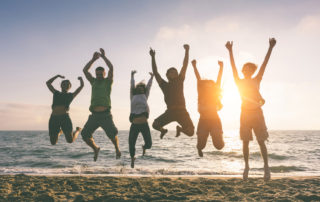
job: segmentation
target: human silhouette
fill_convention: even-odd
[[[118,135],[118,131],[113,121],[111,110],[111,101],[110,97],[113,80],[113,66],[109,60],[105,55],[105,52],[101,47],[100,52],[95,52],[92,58],[86,65],[83,70],[84,73],[87,79],[90,83],[92,87],[91,100],[91,104],[89,109],[92,113],[89,117],[81,133],[83,139],[94,151],[94,161],[96,161],[99,153],[100,149],[95,143],[92,135],[97,128],[101,127],[105,132],[114,145],[116,152],[116,159],[120,158],[121,154],[119,147]],[[97,67],[95,71],[96,77],[95,79],[89,71],[92,65],[100,56],[105,62],[109,69],[107,77],[105,77],[106,73],[105,69],[102,67]]]
[[[244,76],[244,79],[240,79],[237,70],[234,60],[232,47],[234,42],[227,41],[226,46],[229,52],[230,58],[233,74],[234,79],[240,93],[241,99],[242,100],[240,122],[240,136],[243,143],[243,151],[245,166],[243,175],[243,179],[246,180],[248,179],[249,167],[249,141],[253,140],[252,134],[252,130],[254,131],[255,135],[260,147],[261,154],[263,158],[264,162],[264,179],[269,180],[271,176],[269,167],[268,162],[268,155],[267,148],[265,142],[268,138],[268,134],[263,112],[261,107],[264,105],[265,101],[262,97],[260,93],[260,84],[273,48],[276,44],[276,40],[272,37],[269,41],[269,48],[263,63],[260,68],[258,73],[254,78],[253,75],[257,69],[257,65],[249,62],[243,65],[242,72]]]
[[[49,131],[50,141],[52,145],[56,144],[60,135],[64,133],[67,142],[70,143],[74,142],[78,135],[81,130],[80,126],[76,128],[75,132],[73,132],[73,126],[68,112],[69,112],[70,105],[73,100],[79,93],[82,89],[84,85],[82,77],[78,77],[81,86],[77,88],[75,92],[71,93],[67,92],[71,89],[71,82],[68,80],[63,80],[61,83],[61,92],[55,89],[52,85],[53,81],[58,78],[64,79],[65,77],[60,75],[56,75],[47,81],[46,84],[49,89],[53,94],[52,112],[50,117],[49,124]]]
[[[149,114],[149,107],[147,102],[150,92],[154,75],[150,72],[150,78],[146,86],[143,82],[139,82],[136,86],[134,76],[137,71],[132,71],[131,74],[130,100],[131,102],[131,111],[129,119],[131,123],[129,135],[129,148],[131,159],[131,167],[134,168],[135,156],[135,147],[138,135],[141,131],[145,144],[142,147],[143,151],[143,155],[145,155],[146,149],[150,149],[152,145],[152,140],[149,126],[148,122]]]
[[[223,71],[223,62],[219,61],[218,63],[220,67],[218,75],[216,82],[212,80],[202,80],[197,68],[197,64],[196,60],[192,60],[192,64],[197,81],[198,99],[198,110],[200,114],[197,130],[197,147],[199,156],[203,158],[203,154],[202,150],[205,148],[209,134],[211,135],[212,141],[216,149],[221,150],[224,146],[223,133],[221,121],[218,112],[222,107],[221,100],[220,102],[221,96],[221,79]]]
[[[187,112],[185,104],[184,92],[183,92],[185,76],[188,64],[189,54],[189,45],[185,44],[184,47],[185,51],[185,55],[182,67],[179,74],[176,68],[172,67],[168,69],[166,74],[168,82],[163,79],[158,72],[155,57],[155,51],[151,48],[149,53],[150,53],[152,60],[152,70],[155,77],[164,95],[164,99],[168,109],[164,113],[154,120],[153,124],[153,128],[161,132],[160,137],[162,139],[164,135],[169,131],[163,127],[168,124],[175,121],[179,123],[182,126],[176,126],[176,137],[180,136],[181,132],[191,137],[194,133],[194,126],[188,112]]]

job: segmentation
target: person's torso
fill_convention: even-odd
[[[100,106],[103,107],[111,107],[111,99],[110,101],[111,88],[112,82],[107,78],[99,80],[98,79],[94,79],[94,80],[91,85],[92,85],[91,104],[90,109],[92,109],[94,107]]]
[[[138,114],[145,112],[149,112],[149,107],[147,102],[147,98],[145,94],[135,94],[137,95],[133,95],[131,99],[131,113]]]
[[[252,79],[241,79],[238,83],[238,87],[242,101],[242,108],[247,109],[254,109],[259,108],[264,104],[264,100],[261,95],[259,89],[260,91],[260,82],[258,79],[254,78]]]
[[[164,98],[168,109],[171,108],[185,108],[185,101],[183,89],[183,80],[177,79],[177,80],[170,82],[164,82],[161,86],[161,88],[164,94]]]
[[[205,117],[216,116],[218,111],[222,108],[221,102],[219,100],[218,93],[214,92],[214,89],[205,91],[202,89],[200,89],[204,87],[198,82],[197,84],[198,92],[198,112],[199,112],[201,116]]]
[[[55,91],[53,95],[53,97],[52,110],[56,110],[55,109],[59,111],[63,110],[63,107],[67,113],[68,109],[69,110],[71,102],[72,102],[73,98],[73,94],[71,93],[65,93],[57,91]]]

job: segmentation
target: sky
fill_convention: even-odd
[[[94,51],[104,48],[114,67],[114,81],[111,94],[112,104],[112,112],[116,126],[121,130],[129,130],[130,123],[128,119],[130,111],[129,91],[131,70],[137,70],[136,81],[148,80],[151,69],[151,60],[148,52],[150,47],[154,48],[159,71],[164,78],[166,70],[171,67],[181,68],[184,54],[183,44],[190,43],[190,61],[197,58],[199,71],[203,78],[216,80],[218,72],[218,60],[222,60],[225,64],[222,82],[224,108],[219,112],[224,129],[239,129],[240,98],[233,80],[227,50],[224,45],[229,40],[234,41],[234,56],[239,73],[244,63],[251,62],[261,65],[267,51],[269,37],[276,37],[277,43],[273,51],[261,84],[261,93],[267,102],[263,107],[267,125],[270,130],[319,130],[320,98],[320,68],[318,62],[320,50],[320,1],[279,0],[269,1],[229,0],[225,1],[205,0],[138,0],[102,1],[95,0],[43,1],[13,1],[0,1],[0,69],[0,130],[47,130],[51,109],[52,95],[45,85],[46,81],[57,74],[63,75],[72,82],[72,93],[79,85],[78,76],[84,77],[82,70],[85,65],[92,57]],[[85,80],[84,88],[71,104],[70,114],[74,126],[83,126],[88,118],[91,90],[89,82]],[[189,62],[184,89],[187,108],[195,125],[198,121],[196,80]],[[149,97],[150,115],[150,123],[166,110],[162,92],[155,80]],[[92,67],[91,72],[98,66],[106,66],[100,58]],[[61,80],[57,79],[53,84],[58,90]],[[175,128],[176,123],[169,124],[169,129]]]

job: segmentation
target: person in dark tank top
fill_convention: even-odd
[[[69,115],[69,111],[70,105],[73,100],[79,93],[83,89],[84,83],[82,77],[78,77],[80,82],[80,86],[75,92],[71,93],[67,92],[71,89],[71,84],[69,80],[63,80],[61,83],[61,91],[56,90],[52,85],[53,81],[58,78],[64,79],[64,76],[56,75],[47,81],[46,84],[49,89],[53,94],[52,111],[49,122],[49,131],[50,141],[52,145],[56,144],[60,135],[64,133],[67,142],[70,143],[74,142],[78,135],[81,130],[78,126],[73,133],[73,130],[72,122]]]
[[[179,74],[176,68],[172,67],[168,69],[166,74],[168,81],[166,81],[162,78],[158,72],[156,63],[155,58],[155,51],[151,48],[149,53],[150,53],[152,60],[152,70],[155,77],[164,95],[164,99],[168,109],[164,113],[154,120],[153,124],[153,128],[161,132],[160,136],[161,140],[168,130],[162,127],[172,122],[178,122],[179,126],[176,126],[176,137],[180,136],[181,132],[191,137],[194,133],[194,126],[189,114],[186,109],[184,94],[184,84],[185,76],[188,64],[189,56],[189,45],[185,44],[184,47],[185,51],[185,55],[182,67]]]

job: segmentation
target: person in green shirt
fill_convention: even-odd
[[[111,99],[110,101],[111,88],[113,81],[113,66],[110,62],[105,55],[105,52],[101,47],[100,52],[95,52],[92,59],[90,60],[84,68],[83,71],[87,79],[90,83],[92,87],[91,100],[91,104],[89,109],[92,113],[89,117],[81,133],[83,139],[94,151],[94,161],[96,161],[99,153],[100,149],[95,143],[92,135],[97,128],[101,127],[105,132],[115,146],[116,154],[116,158],[119,159],[121,155],[119,147],[119,143],[117,135],[118,131],[113,121],[111,111]],[[96,75],[96,79],[88,72],[92,65],[100,56],[105,62],[109,69],[108,75],[109,76],[105,77],[106,73],[104,67],[97,67],[95,71]]]

